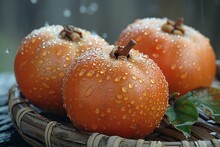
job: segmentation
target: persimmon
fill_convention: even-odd
[[[75,125],[76,127],[92,132],[98,132],[110,135],[117,135],[129,138],[142,138],[153,131],[159,124],[168,106],[168,85],[162,72],[154,61],[149,58],[148,56],[131,49],[135,44],[135,41],[130,41],[125,47],[119,46],[108,46],[91,50],[85,53],[81,56],[72,64],[64,78],[62,90],[63,92],[64,106],[67,112],[68,116]]]
[[[205,87],[210,86],[214,79],[216,67],[215,64],[216,57],[213,49],[210,43],[210,40],[202,34],[191,27],[183,24],[183,19],[181,18],[175,22],[170,20],[166,18],[147,18],[143,19],[139,19],[126,27],[122,32],[118,40],[115,44],[118,45],[125,45],[128,40],[133,39],[138,43],[134,48],[145,54],[149,55],[158,65],[161,69],[165,75],[167,82],[168,80],[170,93],[177,92],[183,94],[191,90],[195,89],[199,87]]]
[[[73,26],[69,26],[51,25],[53,26],[48,26],[35,30],[25,37],[20,45],[14,61],[14,70],[17,82],[22,93],[31,103],[43,109],[54,113],[61,114],[65,113],[63,106],[61,91],[61,87],[64,75],[69,66],[81,53],[92,48],[99,47],[107,44],[101,37],[92,35],[91,33],[85,30]]]

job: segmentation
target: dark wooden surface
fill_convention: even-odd
[[[8,91],[10,87],[14,84],[15,84],[15,79],[13,73],[0,73],[0,147],[29,147],[30,145],[25,142],[20,136],[13,126],[8,109],[8,100],[7,95],[8,97]]]

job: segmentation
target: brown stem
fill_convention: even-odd
[[[162,24],[162,29],[163,31],[171,34],[182,35],[186,32],[185,31],[182,26],[182,25],[184,21],[184,19],[182,18],[178,18],[176,22],[175,22],[168,20],[167,21],[163,26]]]
[[[72,41],[79,41],[82,37],[82,32],[77,28],[71,25],[64,25],[64,29],[60,32],[61,39],[62,38]]]
[[[136,43],[132,38],[127,44],[126,46],[122,47],[123,46],[118,46],[116,51],[114,51],[114,57],[118,58],[119,56],[123,56],[128,58],[129,57],[129,53],[132,48],[136,45]]]

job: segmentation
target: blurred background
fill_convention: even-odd
[[[96,33],[106,39],[110,43],[114,43],[123,29],[130,23],[132,23],[135,19],[149,17],[166,17],[175,20],[179,17],[184,17],[185,21],[185,24],[191,26],[206,36],[210,38],[211,43],[215,50],[217,58],[220,59],[220,0],[144,0],[61,0],[1,0],[0,3],[0,72],[13,71],[13,65],[14,59],[17,49],[23,38],[33,30],[49,24],[71,24]]]

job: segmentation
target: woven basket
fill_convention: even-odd
[[[9,110],[11,114],[11,117],[15,127],[24,140],[30,144],[37,147],[44,146],[57,146],[74,147],[78,146],[99,147],[154,147],[160,147],[164,146],[173,147],[203,147],[210,146],[220,147],[220,125],[203,113],[199,111],[200,115],[198,122],[192,126],[192,133],[191,137],[186,140],[184,135],[170,125],[168,123],[164,117],[160,125],[152,134],[148,136],[144,139],[130,139],[122,138],[118,136],[108,136],[103,134],[95,133],[81,132],[74,128],[71,122],[66,118],[61,118],[53,117],[52,115],[40,113],[38,109],[37,109],[27,102],[27,100],[21,96],[19,89],[15,84],[9,91]]]

